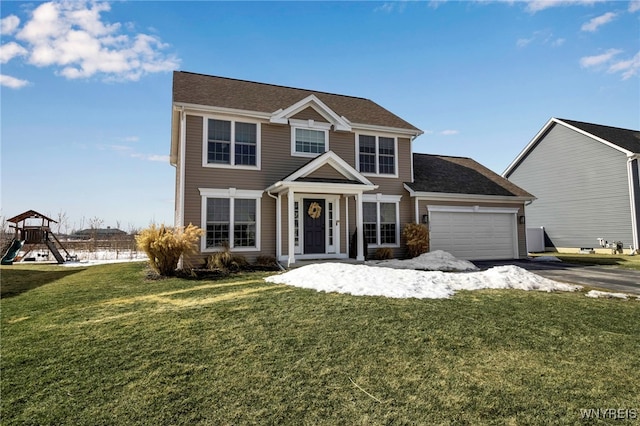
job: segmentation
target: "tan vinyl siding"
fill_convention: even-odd
[[[343,175],[330,165],[324,165],[309,175],[308,177],[314,178],[331,179],[347,179]]]
[[[319,122],[327,122],[327,120],[319,113],[314,109],[309,107],[299,112],[290,118],[301,120],[313,120]]]
[[[287,125],[272,124],[264,122],[260,123],[260,170],[233,169],[227,168],[203,167],[203,117],[198,115],[186,115],[186,136],[184,190],[184,224],[192,223],[202,227],[201,214],[202,206],[199,188],[254,190],[263,190],[286,177],[313,159],[308,157],[291,156],[291,127]],[[403,186],[403,182],[411,180],[411,157],[410,140],[406,138],[398,138],[398,178],[367,177],[380,188],[371,193],[381,193],[385,195],[402,195],[399,209],[400,233],[405,224],[413,221],[413,203]],[[253,261],[257,255],[276,256],[275,222],[276,218],[275,200],[264,192],[261,203],[261,231],[260,240],[261,248],[259,252],[241,252],[248,260]],[[350,165],[355,168],[355,133],[329,131],[329,148]],[[345,230],[347,209],[345,203],[348,199],[343,196],[340,200],[340,253],[347,253],[351,236],[356,228],[354,197],[349,197],[349,231]],[[288,242],[287,229],[288,223],[287,196],[282,195],[282,221],[281,228],[282,254],[287,255]],[[341,179],[345,177],[327,164],[315,172],[310,176],[334,179]],[[394,256],[404,257],[405,249],[404,241],[401,236],[400,247],[394,250]],[[210,253],[204,253],[193,258],[194,264],[201,262]],[[312,108],[299,113],[311,114]]]

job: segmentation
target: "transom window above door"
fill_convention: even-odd
[[[259,123],[255,123],[211,118],[205,118],[204,135],[203,165],[207,167],[226,167],[258,169],[260,164],[260,128]]]

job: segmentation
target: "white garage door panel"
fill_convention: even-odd
[[[508,259],[517,257],[514,214],[508,213],[449,212],[448,212],[435,211],[430,213],[430,236],[431,250],[444,250],[461,259],[476,260],[501,259]]]

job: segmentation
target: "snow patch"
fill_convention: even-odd
[[[397,269],[406,269],[436,271],[477,271],[478,269],[474,264],[468,261],[458,259],[449,253],[441,250],[437,250],[432,252],[424,253],[414,258],[405,260],[398,260],[394,259],[390,260],[366,262],[366,264],[372,266],[378,266]]]
[[[531,259],[531,260],[535,262],[562,262],[562,260],[555,256],[536,256]]]
[[[594,298],[612,298],[623,299],[625,300],[632,296],[629,295],[624,293],[605,292],[603,291],[592,290],[588,292],[587,292],[585,296],[587,297]],[[638,300],[640,300],[640,297],[638,297]]]
[[[360,296],[383,296],[393,298],[447,298],[462,290],[497,289],[513,289],[547,291],[575,291],[583,287],[559,283],[536,275],[516,266],[501,266],[492,268],[486,271],[461,273],[447,273],[439,271],[421,271],[405,269],[396,269],[378,266],[357,265],[338,263],[324,263],[304,266],[278,275],[267,277],[264,281],[320,291],[342,293]]]

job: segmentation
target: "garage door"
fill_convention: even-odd
[[[430,237],[430,249],[447,251],[459,259],[474,260],[505,259],[518,258],[515,209],[498,210],[494,209],[471,208],[467,209],[439,207],[429,209]]]

